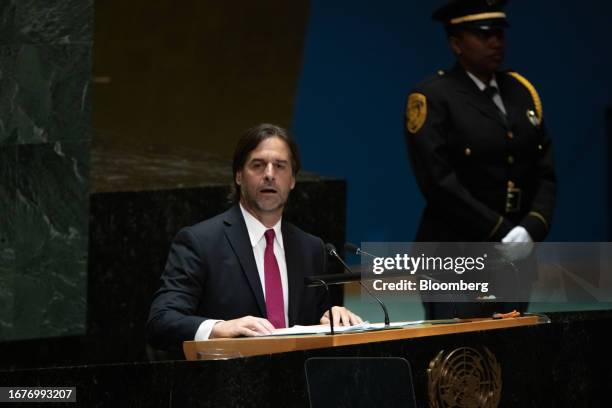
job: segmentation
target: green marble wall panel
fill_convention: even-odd
[[[1,73],[0,82],[0,144],[46,143],[56,141],[74,141],[89,139],[91,108],[89,101],[89,85],[91,73],[91,47],[87,45],[11,45],[0,47],[0,56]]]
[[[91,111],[90,90],[93,19],[93,0],[0,0],[0,341],[82,334],[86,329],[89,174],[89,144],[91,137]]]
[[[91,43],[94,8],[93,7],[93,0],[1,0],[0,5],[0,44],[19,44],[28,43],[32,44],[71,43],[77,43],[82,42]]]
[[[15,273],[13,283],[14,302],[13,306],[12,337],[20,339],[83,333],[85,329],[88,216],[88,189],[89,147],[87,142],[51,143],[17,146],[15,224],[17,228],[14,239],[15,249]]]
[[[15,17],[18,0],[5,0],[0,2],[0,45],[13,44],[16,40]]]
[[[15,273],[15,226],[16,178],[17,158],[15,146],[0,146],[0,339],[7,338],[13,327],[13,307],[14,301],[13,284]]]

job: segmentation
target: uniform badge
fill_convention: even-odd
[[[420,130],[424,123],[426,119],[427,113],[427,104],[425,95],[418,93],[413,93],[409,95],[406,112],[407,125],[407,129],[410,133],[415,134]]]
[[[526,113],[529,120],[533,126],[538,127],[540,126],[541,121],[533,110],[529,109]]]

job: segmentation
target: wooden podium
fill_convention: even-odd
[[[549,313],[551,324],[540,324],[536,317],[497,320],[485,319],[453,324],[433,324],[381,331],[349,334],[248,338],[184,343],[187,358],[197,359],[199,350],[212,355],[219,349],[250,357],[213,360],[209,358],[193,361],[179,360],[114,364],[98,364],[40,369],[0,370],[0,383],[11,385],[77,386],[78,406],[132,406],[157,408],[282,407],[308,408],[311,404],[308,368],[312,362],[333,361],[344,359],[404,359],[408,362],[417,408],[453,406],[446,402],[478,396],[491,400],[497,397],[500,407],[598,407],[609,398],[609,391],[612,387],[612,366],[609,355],[612,311]],[[336,390],[338,385],[346,384],[337,373],[344,373],[334,364],[325,377]],[[362,378],[366,378],[369,368],[354,372]],[[365,390],[369,392],[377,389],[371,383]]]
[[[330,335],[326,334],[290,336],[277,336],[225,339],[217,339],[202,341],[188,341],[183,344],[184,353],[187,360],[215,359],[222,359],[318,349],[415,338],[462,333],[492,330],[535,325],[540,324],[538,316],[528,316],[524,317],[501,319],[469,319],[449,324],[426,323],[400,328]]]

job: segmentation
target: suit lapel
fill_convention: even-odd
[[[283,221],[281,228],[282,228],[283,243],[287,268],[288,281],[289,311],[289,327],[295,324],[304,286],[304,275],[301,261],[300,260],[300,248],[291,225]]]
[[[514,125],[518,119],[519,112],[516,106],[511,99],[505,100],[507,99],[503,99],[507,114],[507,120],[508,124],[507,127],[509,130],[514,128]]]
[[[225,234],[236,256],[249,283],[257,302],[262,317],[267,316],[263,291],[253,252],[245,222],[238,206],[236,205],[226,212],[225,222]]]
[[[466,103],[479,111],[486,116],[494,120],[506,129],[508,125],[507,119],[491,99],[482,92],[462,68],[456,67],[449,73],[457,79],[457,92],[461,94]]]
[[[517,101],[517,96],[510,85],[509,81],[512,80],[506,73],[502,73],[497,76],[498,83],[500,87],[500,91],[507,113],[509,128],[513,128],[515,123],[519,120],[519,115],[521,115],[520,109],[518,108]]]

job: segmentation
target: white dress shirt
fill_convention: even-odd
[[[495,75],[494,74],[488,85],[494,87],[499,91],[492,97],[494,102],[501,111],[506,115],[506,110],[500,95],[500,90],[498,85],[496,81]],[[474,75],[468,71],[466,71],[468,75],[482,92],[487,86],[478,78]]]
[[[265,282],[264,257],[266,246],[266,240],[264,234],[266,230],[270,229],[265,226],[240,204],[240,209],[244,218],[249,236],[261,284],[262,290],[265,299]],[[282,218],[271,228],[275,230],[274,248],[274,252],[279,267],[283,294],[285,321],[288,326],[288,285],[287,268],[281,229]],[[210,336],[214,324],[222,320],[209,319],[202,322],[197,331],[194,340],[198,341],[207,340]]]

